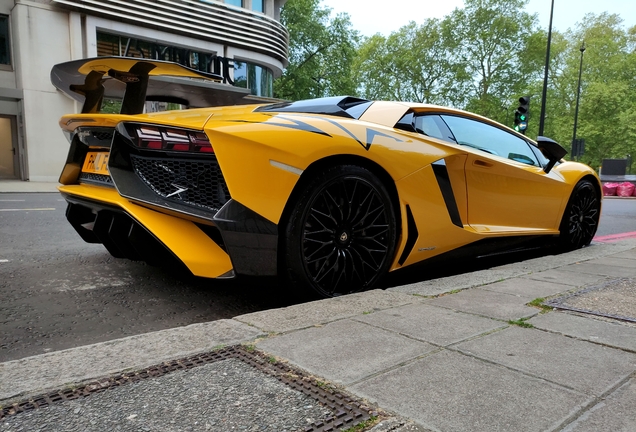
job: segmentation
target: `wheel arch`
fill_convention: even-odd
[[[602,204],[603,193],[602,190],[602,186],[598,177],[591,173],[587,173],[579,178],[579,179],[572,183],[572,189],[571,189],[568,197],[567,197],[563,206],[562,217],[567,209],[568,204],[577,185],[582,181],[586,180],[591,182]]]
[[[588,174],[584,176],[578,181],[584,180],[588,180],[593,184],[596,191],[601,200],[603,195],[602,192],[602,187],[597,177],[591,174]]]
[[[279,262],[281,262],[280,252],[282,248],[281,242],[285,235],[283,231],[287,225],[288,219],[293,209],[294,204],[298,198],[303,189],[316,173],[328,167],[343,165],[355,165],[366,169],[378,177],[387,189],[389,193],[394,207],[395,217],[397,222],[396,231],[396,238],[400,239],[403,223],[401,213],[399,196],[395,182],[388,172],[377,163],[369,159],[355,155],[344,154],[329,156],[315,161],[304,170],[292,191],[285,205],[278,225],[279,233]],[[396,254],[398,250],[396,246]]]
[[[595,174],[588,173],[577,180],[574,184],[571,192],[564,209],[559,227],[560,234],[559,239],[560,246],[563,250],[568,251],[584,247],[590,244],[597,229],[600,218],[600,214],[602,205],[602,187],[598,178]],[[575,195],[578,191],[579,185],[583,182],[587,182],[591,183],[593,189],[598,199],[598,214],[594,222],[594,232],[590,234],[589,238],[584,238],[580,233],[584,231],[589,231],[580,227],[586,224],[589,226],[588,219],[594,217],[581,213],[584,211],[588,212],[584,205],[580,212],[581,219],[577,222],[575,217],[574,222],[575,226],[571,227],[572,220],[568,221],[569,213],[571,204],[575,198]],[[571,233],[576,230],[578,233],[576,237],[572,237]]]

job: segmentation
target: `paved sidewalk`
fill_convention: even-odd
[[[0,179],[0,193],[23,193],[27,192],[31,193],[40,192],[58,192],[57,187],[61,185],[57,182],[36,182],[16,180],[12,180]]]
[[[618,280],[623,284],[636,282],[636,242],[626,241],[612,244],[594,244],[586,249],[447,278],[254,313],[225,320],[162,331],[0,364],[0,405],[4,407],[51,390],[79,384],[124,371],[138,370],[158,363],[235,344],[252,345],[273,363],[285,363],[301,369],[320,383],[330,383],[370,405],[386,416],[372,431],[606,431],[636,431],[636,324],[526,305],[531,301],[603,286]],[[313,429],[330,410],[237,360],[225,361],[118,387],[96,395],[6,417],[0,424],[0,431],[35,430],[205,430],[222,431],[237,430],[272,431]],[[609,299],[636,318],[636,299],[627,295]]]

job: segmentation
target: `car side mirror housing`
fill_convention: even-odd
[[[537,143],[538,147],[549,161],[549,162],[544,168],[545,173],[549,173],[556,163],[562,159],[568,152],[562,146],[552,139],[547,137],[539,136],[537,139]]]

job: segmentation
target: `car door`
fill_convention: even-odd
[[[448,126],[456,143],[467,148],[468,154],[465,167],[468,205],[468,224],[478,232],[500,232],[521,233],[530,231],[543,232],[557,232],[560,221],[560,213],[566,186],[561,175],[553,170],[547,175],[543,168],[544,161],[539,152],[534,150],[526,140],[506,130],[475,119],[454,115],[440,115]]]

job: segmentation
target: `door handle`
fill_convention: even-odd
[[[493,165],[492,163],[484,161],[479,159],[475,159],[473,162],[474,167],[475,166],[487,168],[491,168]]]

